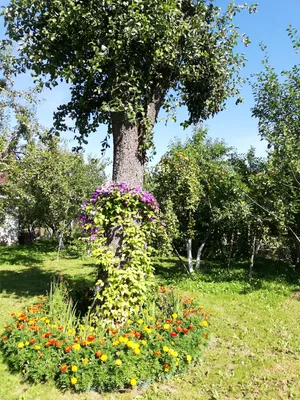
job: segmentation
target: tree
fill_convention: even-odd
[[[158,199],[166,213],[173,213],[175,218],[179,237],[186,243],[189,272],[193,272],[192,241],[197,243],[197,254],[195,268],[199,268],[203,249],[212,234],[218,238],[227,230],[232,238],[237,223],[243,219],[249,211],[244,195],[245,187],[242,183],[240,177],[234,170],[227,160],[230,150],[222,141],[214,141],[205,137],[207,132],[201,128],[194,131],[192,138],[183,143],[179,141],[172,144],[170,149],[163,157],[153,172],[151,178],[151,183],[153,187],[153,192]],[[227,255],[230,264],[232,250]]]
[[[227,97],[238,95],[239,72],[245,61],[244,55],[233,53],[240,35],[232,22],[235,15],[243,9],[253,12],[257,7],[238,6],[230,3],[224,13],[220,15],[220,9],[208,0],[107,0],[103,1],[81,0],[54,1],[42,0],[13,0],[4,11],[5,22],[10,39],[18,42],[20,56],[16,71],[32,70],[36,80],[48,87],[56,86],[59,80],[64,80],[70,85],[71,101],[61,106],[55,114],[55,128],[59,131],[67,130],[67,116],[76,122],[73,128],[81,146],[91,131],[95,131],[100,123],[108,124],[108,134],[112,133],[114,146],[113,181],[128,181],[132,184],[142,186],[146,151],[152,145],[152,129],[161,108],[171,110],[178,106],[186,105],[190,114],[185,126],[214,115],[224,108]],[[243,42],[247,45],[250,39],[241,34]]]
[[[16,159],[12,166],[12,173],[8,176],[5,188],[7,195],[8,202],[18,208],[19,219],[23,230],[38,227],[51,228],[54,233],[60,232],[62,236],[70,226],[71,221],[79,215],[81,203],[92,194],[95,188],[105,180],[104,163],[90,157],[86,163],[82,155],[73,153],[62,147],[57,138],[45,141],[41,140],[37,142],[32,141],[28,144],[24,154],[20,160]]]
[[[281,199],[284,205],[284,211],[283,211],[286,229],[288,231],[289,245],[292,250],[295,265],[300,256],[300,233],[298,228],[299,214],[299,204],[298,197],[300,182],[300,147],[299,143],[300,131],[300,75],[299,64],[294,65],[290,70],[285,70],[278,74],[275,69],[270,65],[266,47],[262,46],[265,53],[264,64],[265,68],[262,72],[256,75],[256,81],[252,85],[255,100],[255,104],[252,110],[253,117],[258,118],[259,130],[260,135],[268,142],[269,152],[268,157],[273,173],[273,179],[276,184],[276,197]],[[298,52],[300,47],[300,39],[295,29],[290,26],[287,28],[288,35],[291,39],[294,50]]]

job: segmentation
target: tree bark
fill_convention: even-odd
[[[203,241],[199,247],[197,253],[195,269],[199,269],[200,267],[201,261],[201,257],[203,249],[205,246],[207,240],[213,228],[212,229],[212,225],[210,225],[206,234]]]
[[[186,241],[187,257],[188,261],[188,265],[189,273],[193,273],[194,271],[193,265],[192,248],[192,239],[187,239]]]
[[[137,126],[132,124],[125,120],[123,112],[119,112],[115,113],[112,113],[111,120],[112,118],[113,144],[114,147],[113,152],[113,175],[112,177],[113,181],[126,181],[135,186],[143,187],[143,181],[145,157],[143,157],[143,153],[140,148],[143,139],[141,129]]]

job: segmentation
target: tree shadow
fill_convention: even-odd
[[[17,265],[30,266],[38,264],[42,264],[44,260],[50,253],[54,253],[57,249],[57,244],[52,241],[40,241],[35,243],[23,245],[0,246],[0,265],[6,265],[4,264],[13,265]]]

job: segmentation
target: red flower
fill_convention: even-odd
[[[52,332],[51,331],[47,331],[49,332],[46,332],[45,337],[47,337],[47,338],[51,336]]]
[[[184,328],[183,331],[184,334],[186,334],[190,331],[186,328]]]
[[[33,338],[31,339],[30,340],[30,344],[33,344],[37,341]]]
[[[158,356],[162,355],[161,354],[161,353],[158,349],[156,352],[155,350],[155,355]]]
[[[194,327],[192,324],[189,326],[189,330],[190,328],[191,330],[195,328]]]
[[[7,336],[3,336],[2,339],[3,341],[7,340]]]
[[[4,328],[5,329],[9,328],[9,325],[5,325]]]
[[[176,337],[177,335],[177,333],[175,332],[171,332],[170,335],[172,337]]]
[[[59,326],[58,329],[58,330],[62,331],[64,329],[63,326]]]
[[[95,335],[90,335],[87,337],[87,341],[90,342],[94,341],[95,339]]]
[[[140,332],[136,332],[135,335],[136,338],[140,338],[141,337],[141,333]]]
[[[57,339],[51,338],[49,341],[49,342],[51,345],[55,344],[56,340]]]
[[[96,355],[96,357],[100,358],[102,356],[102,352],[103,351],[99,350],[95,353]]]
[[[63,364],[60,369],[62,373],[63,372],[66,372],[68,370],[68,366],[65,364]]]
[[[67,346],[64,351],[67,353],[71,351],[72,347],[73,346]]]
[[[55,342],[56,347],[59,348],[62,346],[62,342],[58,340]]]

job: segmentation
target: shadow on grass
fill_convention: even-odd
[[[3,266],[0,270],[0,294],[3,296],[30,297],[41,295],[45,295],[50,290],[50,284],[53,279],[57,278],[59,274],[45,271],[36,266],[14,271],[6,269]],[[77,286],[75,287],[88,288],[91,284],[91,280],[87,277],[79,276],[74,279],[74,277],[70,278],[69,274],[64,274],[64,278]]]
[[[35,264],[40,264],[52,253],[56,252],[57,248],[56,242],[50,241],[42,241],[31,244],[25,245],[0,246],[0,265],[3,265],[7,264],[12,265],[16,265],[31,266]]]
[[[195,272],[193,276],[188,275],[181,263],[176,258],[156,258],[154,263],[155,273],[159,280],[166,284],[171,281],[174,284],[192,280],[207,283],[232,283],[237,282],[245,287],[239,293],[244,294],[249,292],[262,289],[265,283],[275,283],[289,285],[297,290],[298,285],[300,288],[300,276],[298,272],[286,263],[267,259],[257,259],[253,271],[253,278],[250,283],[248,276],[249,261],[242,261],[233,263],[229,271],[219,262],[203,261],[200,270]]]

